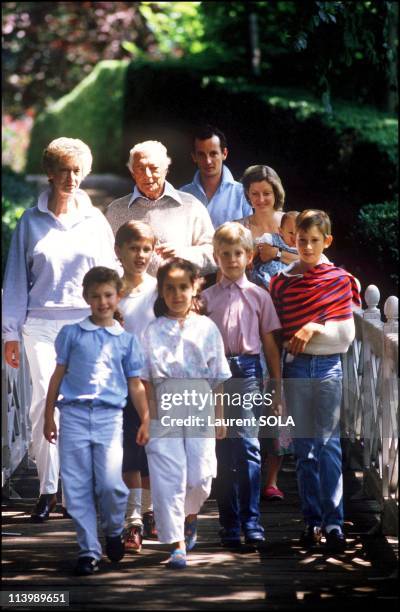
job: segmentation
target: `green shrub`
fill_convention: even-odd
[[[353,105],[344,101],[332,100],[333,113],[327,113],[321,102],[300,89],[274,88],[261,84],[250,83],[244,78],[223,77],[212,73],[214,69],[202,69],[195,62],[170,60],[166,62],[131,62],[127,70],[124,109],[123,148],[126,152],[133,143],[148,137],[164,139],[173,160],[170,176],[173,183],[182,184],[191,170],[190,163],[184,169],[188,148],[182,153],[180,135],[188,132],[195,121],[207,121],[217,125],[228,134],[230,146],[229,164],[235,176],[239,176],[247,165],[265,160],[277,169],[290,167],[294,173],[302,174],[307,182],[346,199],[353,209],[354,217],[365,202],[380,202],[394,198],[397,185],[397,119],[371,107]],[[166,92],[179,92],[179,95],[170,95],[166,100]]]
[[[3,167],[2,179],[2,271],[4,272],[5,265],[12,234],[16,226],[18,220],[26,209],[34,204],[37,194],[36,189],[31,184],[27,183],[23,174],[17,173],[7,167]]]
[[[281,157],[287,163],[293,165],[326,188],[348,195],[357,209],[366,201],[379,201],[390,199],[397,193],[398,173],[398,119],[373,107],[356,105],[340,100],[332,100],[333,113],[327,113],[321,102],[302,90],[285,88],[275,88],[249,83],[242,78],[213,77],[206,78],[206,86],[215,85],[221,92],[233,94],[241,99],[249,117],[257,117],[257,123],[264,127],[264,140],[279,143],[282,149]],[[256,102],[262,100],[264,111]],[[373,180],[365,179],[373,176]]]
[[[292,111],[298,121],[302,122],[312,117],[317,117],[322,124],[335,130],[339,135],[351,131],[356,132],[359,140],[365,141],[376,145],[386,152],[389,158],[393,163],[397,163],[398,153],[397,149],[398,143],[398,119],[373,107],[362,105],[356,105],[343,100],[333,100],[332,105],[332,113],[327,113],[321,102],[307,92],[299,89],[270,87],[248,83],[245,79],[239,77],[235,79],[217,76],[211,77],[206,82],[216,83],[221,87],[233,93],[250,93],[260,98],[269,106]]]
[[[217,76],[212,61],[199,63],[199,57],[161,61],[135,60],[128,64],[124,61],[103,61],[71,92],[38,117],[33,128],[28,155],[27,172],[41,172],[40,161],[43,149],[52,139],[62,135],[81,138],[91,147],[94,159],[93,171],[123,173],[128,151],[134,142],[149,138],[164,140],[175,162],[171,170],[170,179],[177,184],[185,183],[190,166],[184,167],[188,155],[182,153],[183,140],[180,136],[196,121],[207,120],[227,131],[231,142],[230,164],[237,175],[255,160],[265,159],[277,167],[289,165],[307,179],[351,201],[355,217],[364,202],[380,202],[394,198],[397,182],[397,119],[370,107],[353,105],[342,101],[332,100],[333,114],[326,113],[322,104],[307,92],[297,89],[272,88],[262,84],[248,83],[247,79]],[[243,153],[246,149],[252,154],[250,159]]]
[[[37,117],[31,135],[31,141],[28,151],[26,171],[30,173],[42,173],[41,160],[43,150],[52,139],[62,136],[82,139],[91,149],[93,156],[93,171],[98,173],[105,172],[120,172],[123,165],[121,158],[121,147],[123,124],[123,116],[122,111],[124,92],[124,80],[127,61],[107,60],[99,63],[89,75],[76,87],[68,94],[64,96],[47,110]]]
[[[398,201],[391,201],[377,204],[367,204],[360,209],[358,219],[358,225],[354,233],[359,242],[368,249],[368,251],[373,253],[377,261],[389,276],[397,282],[398,278],[398,272],[397,272],[399,253],[398,244]]]

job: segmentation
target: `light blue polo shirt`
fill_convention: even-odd
[[[201,201],[207,209],[215,229],[225,222],[241,219],[246,216],[251,215],[253,211],[245,196],[242,184],[234,180],[233,175],[227,167],[223,164],[221,181],[219,186],[212,198],[208,200],[200,179],[200,172],[197,171],[192,182],[180,188],[180,190],[191,194]]]
[[[124,330],[116,320],[112,327],[101,327],[96,325],[87,318],[78,323],[63,326],[56,338],[55,344],[57,364],[66,365],[67,370],[60,386],[61,399],[56,403],[61,407],[67,404],[86,404],[90,406],[96,406],[121,408],[125,406],[128,393],[127,378],[140,376],[143,365],[143,358],[141,350],[135,337]]]

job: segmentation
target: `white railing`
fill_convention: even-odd
[[[365,291],[366,310],[355,310],[356,339],[344,357],[344,391],[342,417],[342,431],[345,437],[350,439],[361,458],[361,468],[364,473],[365,480],[373,483],[374,492],[383,506],[383,511],[397,508],[398,494],[398,333],[398,297],[392,296],[387,299],[383,310],[387,323],[382,322],[379,307],[380,294],[377,286],[371,285]]]
[[[20,367],[16,369],[10,367],[2,359],[2,488],[17,468],[26,455],[28,450],[31,437],[30,421],[28,415],[31,397],[31,385],[28,365],[23,346],[21,344],[20,359]]]

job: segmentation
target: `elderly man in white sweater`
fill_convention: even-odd
[[[170,257],[181,257],[190,261],[198,266],[202,275],[207,274],[216,270],[213,255],[212,239],[214,231],[210,217],[204,206],[192,195],[175,189],[170,183],[165,180],[171,160],[164,145],[157,141],[145,141],[134,146],[130,152],[128,167],[135,182],[135,187],[133,193],[111,202],[106,211],[106,216],[115,234],[122,224],[130,220],[138,220],[148,223],[152,228],[157,239],[155,253],[148,269],[149,274],[156,275],[158,267]]]

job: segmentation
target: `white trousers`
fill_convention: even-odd
[[[197,514],[210,493],[212,480],[216,473],[215,437],[191,437],[184,430],[171,432],[161,426],[159,420],[152,420],[150,428],[150,440],[146,446],[155,519],[158,533],[158,538],[161,543],[172,543],[184,540],[184,525],[185,517],[190,514]]]
[[[57,492],[59,475],[59,463],[58,444],[49,444],[43,434],[45,402],[50,378],[56,366],[56,355],[54,345],[57,334],[64,325],[74,323],[75,320],[51,320],[35,318],[28,318],[22,328],[24,345],[29,365],[32,384],[32,399],[29,414],[32,430],[31,453],[36,462],[40,486],[40,494],[53,494]],[[58,428],[59,422],[59,410],[55,409],[55,420]],[[82,316],[76,319],[81,320]]]

